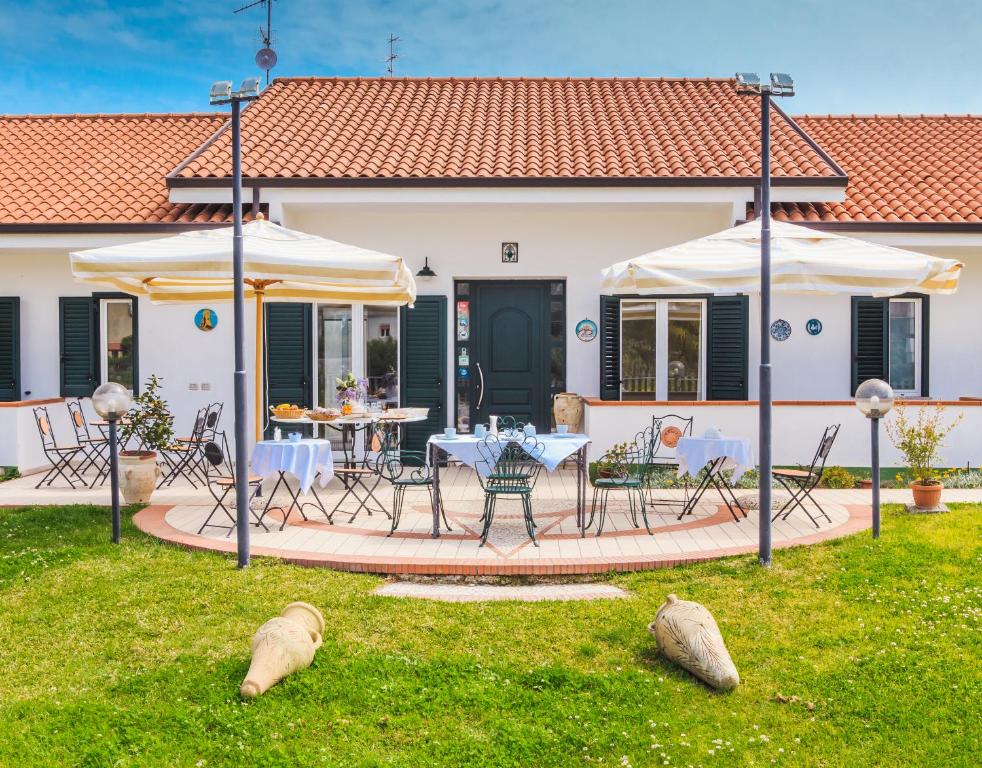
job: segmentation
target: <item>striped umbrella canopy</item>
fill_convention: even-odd
[[[363,302],[375,305],[412,305],[416,296],[415,279],[402,258],[287,229],[266,220],[261,217],[242,226],[245,297],[256,299],[256,434],[259,439],[264,421],[262,371],[264,338],[263,300],[309,302],[314,301]],[[152,303],[201,303],[233,299],[232,228],[185,232],[169,237],[70,253],[72,272],[77,281],[111,286],[127,294],[148,297]]]
[[[956,292],[962,263],[783,222],[771,222],[772,290],[783,293],[834,294],[889,296],[909,292],[948,294]],[[603,270],[602,293],[609,294],[751,293],[760,291],[760,221],[754,220],[727,230],[620,262]]]

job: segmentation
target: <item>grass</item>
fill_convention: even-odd
[[[0,765],[35,766],[593,766],[973,766],[982,748],[981,614],[982,507],[955,504],[947,516],[908,516],[888,507],[878,543],[865,534],[817,546],[777,552],[772,569],[760,569],[750,557],[611,579],[631,592],[628,600],[590,603],[450,605],[375,597],[377,578],[306,569],[260,560],[241,572],[224,556],[188,552],[155,542],[126,522],[123,545],[110,546],[108,512],[95,507],[0,509]],[[668,592],[703,602],[714,612],[743,679],[731,694],[715,694],[659,657],[645,628]],[[294,598],[319,605],[327,620],[327,637],[311,668],[296,674],[255,701],[241,702],[236,690],[248,666],[248,640],[258,625]]]

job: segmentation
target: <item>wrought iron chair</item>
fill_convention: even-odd
[[[597,462],[598,475],[592,482],[594,489],[590,518],[585,528],[592,526],[599,502],[600,511],[596,536],[601,536],[606,517],[609,494],[613,491],[627,491],[631,521],[635,528],[639,528],[636,504],[640,507],[643,522],[648,533],[652,533],[649,525],[644,491],[652,469],[652,459],[655,449],[656,438],[651,427],[647,427],[636,435],[633,442],[627,443],[608,452]]]
[[[658,499],[654,497],[653,490],[650,481],[650,477],[657,469],[668,468],[678,469],[676,450],[679,440],[684,437],[691,437],[693,433],[694,417],[686,417],[676,414],[667,414],[663,416],[653,416],[651,428],[653,437],[655,441],[648,480],[648,503],[652,505],[676,505],[680,502],[675,499]],[[687,504],[689,497],[688,478],[683,485],[684,494],[682,502],[683,506]]]
[[[539,461],[546,447],[533,436],[526,436],[521,440],[500,440],[498,436],[490,435],[478,443],[479,459],[476,463],[477,475],[485,495],[484,510],[481,519],[483,526],[479,546],[483,546],[486,542],[493,519],[498,496],[518,497],[522,503],[524,520],[528,534],[534,545],[539,546],[535,536],[536,525],[533,518],[531,498],[535,483],[542,467]]]
[[[498,415],[498,428],[499,432],[518,432],[523,430],[525,426],[524,422],[518,421],[516,417],[511,415]]]
[[[97,438],[92,436],[82,408],[81,398],[74,400],[67,400],[66,405],[75,434],[83,459],[77,473],[82,477],[89,468],[94,468],[97,476],[92,480],[91,487],[95,486],[97,482],[104,483],[109,476],[110,468],[108,453],[109,442],[107,437],[100,434]]]
[[[206,463],[205,473],[206,485],[216,503],[197,533],[201,534],[206,527],[214,527],[228,530],[227,537],[236,527],[236,517],[225,503],[230,493],[234,501],[235,485],[235,470],[228,458],[227,442],[224,449],[215,440],[204,444],[203,453]],[[252,507],[252,502],[257,496],[261,488],[262,478],[257,475],[249,475],[248,479],[250,512],[257,526],[261,526],[268,532],[268,528]],[[211,519],[221,509],[230,522],[230,525],[211,524]]]
[[[819,513],[830,523],[833,521],[811,494],[821,481],[829,454],[841,426],[837,424],[826,428],[810,466],[806,469],[802,467],[798,469],[786,469],[776,468],[772,470],[773,477],[791,494],[791,498],[774,514],[772,520],[776,521],[780,517],[785,520],[796,507],[800,507],[818,529],[819,523],[803,503],[806,498],[817,508]]]
[[[380,446],[377,465],[379,475],[393,487],[393,504],[391,528],[388,535],[392,536],[400,523],[405,494],[407,490],[425,488],[429,494],[431,506],[433,502],[434,486],[431,466],[427,465],[425,452],[401,449],[399,443],[399,435],[397,430],[388,430],[383,427],[377,430],[375,434]],[[447,519],[442,497],[437,490],[437,500],[447,532],[452,530]]]
[[[44,405],[33,408],[33,413],[42,442],[42,447],[46,457],[51,464],[51,468],[34,488],[39,488],[46,483],[49,487],[56,477],[60,476],[67,481],[71,488],[76,489],[72,477],[84,486],[85,482],[71,463],[83,450],[80,445],[67,446],[59,445],[54,435],[47,409]]]
[[[204,443],[203,438],[207,414],[209,407],[207,406],[198,410],[190,437],[180,438],[159,452],[167,466],[168,471],[164,473],[157,487],[170,486],[179,477],[183,477],[190,483],[193,488],[197,488],[196,480],[207,484],[207,479],[203,476],[202,471],[205,467],[201,466],[198,460]]]

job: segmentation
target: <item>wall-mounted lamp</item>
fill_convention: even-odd
[[[424,280],[428,280],[436,277],[435,271],[431,269],[428,265],[428,256],[424,260],[424,267],[419,270],[416,274],[416,278],[417,277]]]

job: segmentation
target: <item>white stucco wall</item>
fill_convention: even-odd
[[[567,278],[567,389],[592,397],[598,393],[599,341],[584,343],[575,338],[574,325],[584,317],[598,320],[600,270],[610,263],[725,228],[732,223],[733,207],[727,204],[535,205],[473,204],[463,205],[319,204],[283,206],[283,225],[404,256],[415,273],[426,259],[439,276],[418,286],[420,293],[451,296],[454,278]],[[139,317],[140,378],[160,374],[181,434],[187,431],[199,406],[222,399],[230,416],[232,400],[232,305],[213,304],[219,318],[218,328],[205,334],[192,325],[197,306],[153,306],[141,299]],[[59,395],[58,297],[92,294],[93,287],[73,282],[69,271],[68,247],[3,247],[11,236],[0,236],[0,295],[21,296],[22,384],[25,399]],[[850,360],[849,297],[778,296],[774,298],[773,317],[788,319],[793,329],[790,340],[772,344],[775,399],[844,399],[849,397]],[[982,246],[944,247],[929,243],[914,246],[931,253],[962,259],[966,264],[959,294],[931,299],[931,396],[947,399],[982,394],[982,335],[978,331],[978,304],[982,295]],[[751,297],[750,398],[757,396],[758,308],[756,297]],[[360,307],[355,307],[353,329],[354,367],[363,364],[364,336]],[[254,315],[249,304],[246,319],[247,368],[252,371]],[[519,263],[501,264],[501,242],[519,242]],[[814,316],[825,326],[820,336],[808,336],[803,325]],[[98,246],[96,235],[87,235],[77,248]],[[453,370],[452,350],[447,346],[448,369]],[[452,402],[452,381],[448,381],[448,402]],[[250,408],[255,399],[250,375]],[[119,242],[119,235],[106,237],[106,242]],[[133,241],[154,235],[133,235]]]

